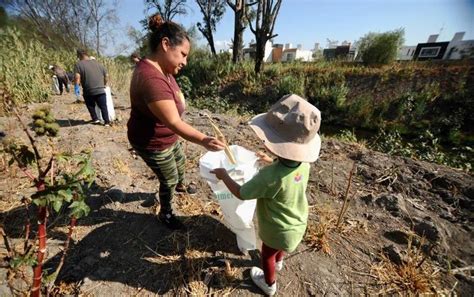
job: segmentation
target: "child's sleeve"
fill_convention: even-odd
[[[262,170],[250,180],[246,183],[241,186],[240,191],[241,199],[244,200],[259,199],[264,198],[273,199],[281,189],[281,184],[279,180],[271,179],[268,178],[265,170]]]

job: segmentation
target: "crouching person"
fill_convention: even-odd
[[[257,199],[257,215],[259,230],[259,235],[262,241],[262,269],[253,266],[250,273],[253,282],[268,295],[274,295],[277,289],[275,271],[282,270],[284,254],[294,251],[303,238],[307,226],[308,206],[306,192],[310,168],[309,162],[314,162],[318,159],[321,142],[318,134],[321,118],[320,111],[304,99],[296,95],[287,95],[274,104],[267,113],[261,114],[253,118],[249,124],[259,138],[264,141],[265,148],[278,157],[274,162],[263,168],[249,181],[241,186],[232,180],[225,169],[219,168],[212,171],[218,179],[222,180],[235,197],[244,200]],[[266,154],[259,153],[259,157],[263,160],[272,161]]]

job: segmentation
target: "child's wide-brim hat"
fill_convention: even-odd
[[[254,117],[249,123],[250,127],[254,130],[258,137],[264,141],[266,146],[271,152],[280,157],[291,160],[302,162],[313,162],[318,159],[321,145],[321,140],[318,134],[321,121],[321,113],[316,107],[297,95],[294,94],[283,97],[271,107],[267,113],[260,114]]]

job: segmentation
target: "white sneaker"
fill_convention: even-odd
[[[275,267],[275,268],[277,271],[281,271],[283,267],[283,259],[281,260],[276,262]]]
[[[263,270],[257,267],[252,267],[250,273],[251,277],[253,281],[265,294],[269,296],[273,296],[276,292],[277,287],[276,286],[276,282],[271,285],[271,286],[266,283]]]

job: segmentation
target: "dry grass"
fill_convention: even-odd
[[[235,290],[237,283],[237,269],[232,267],[229,261],[225,260],[225,267],[218,267],[214,266],[208,267],[209,265],[206,260],[212,255],[205,251],[200,251],[190,248],[190,238],[188,233],[185,240],[186,244],[183,254],[177,259],[173,259],[173,271],[177,276],[173,282],[173,292],[175,296],[229,296]],[[179,249],[179,244],[183,242],[182,234],[172,237],[177,249]]]
[[[330,232],[336,229],[337,214],[336,213],[337,211],[333,209],[328,205],[323,205],[321,206],[315,206],[314,210],[318,218],[317,222],[313,221],[309,222],[306,233],[304,239],[305,242],[308,247],[314,250],[321,250],[327,254],[331,254],[331,250],[329,244]]]
[[[427,256],[423,254],[420,247],[424,244],[422,238],[418,248],[414,244],[411,236],[406,250],[401,252],[403,263],[399,265],[392,262],[385,254],[381,253],[381,258],[380,262],[372,266],[370,274],[376,279],[378,284],[382,286],[382,290],[376,293],[377,295],[396,294],[408,296],[416,296],[427,293],[435,294],[441,291],[438,289],[439,281],[439,269],[435,268],[429,261],[425,261]]]
[[[120,173],[131,175],[131,171],[128,165],[119,157],[114,157],[113,162],[113,167]]]
[[[200,202],[201,200],[193,197],[188,194],[180,194],[179,199],[174,199],[178,210],[184,214],[189,215],[206,215],[213,214],[217,216],[222,218],[222,214],[220,210],[220,207],[218,203],[214,201],[209,202],[204,205]]]

